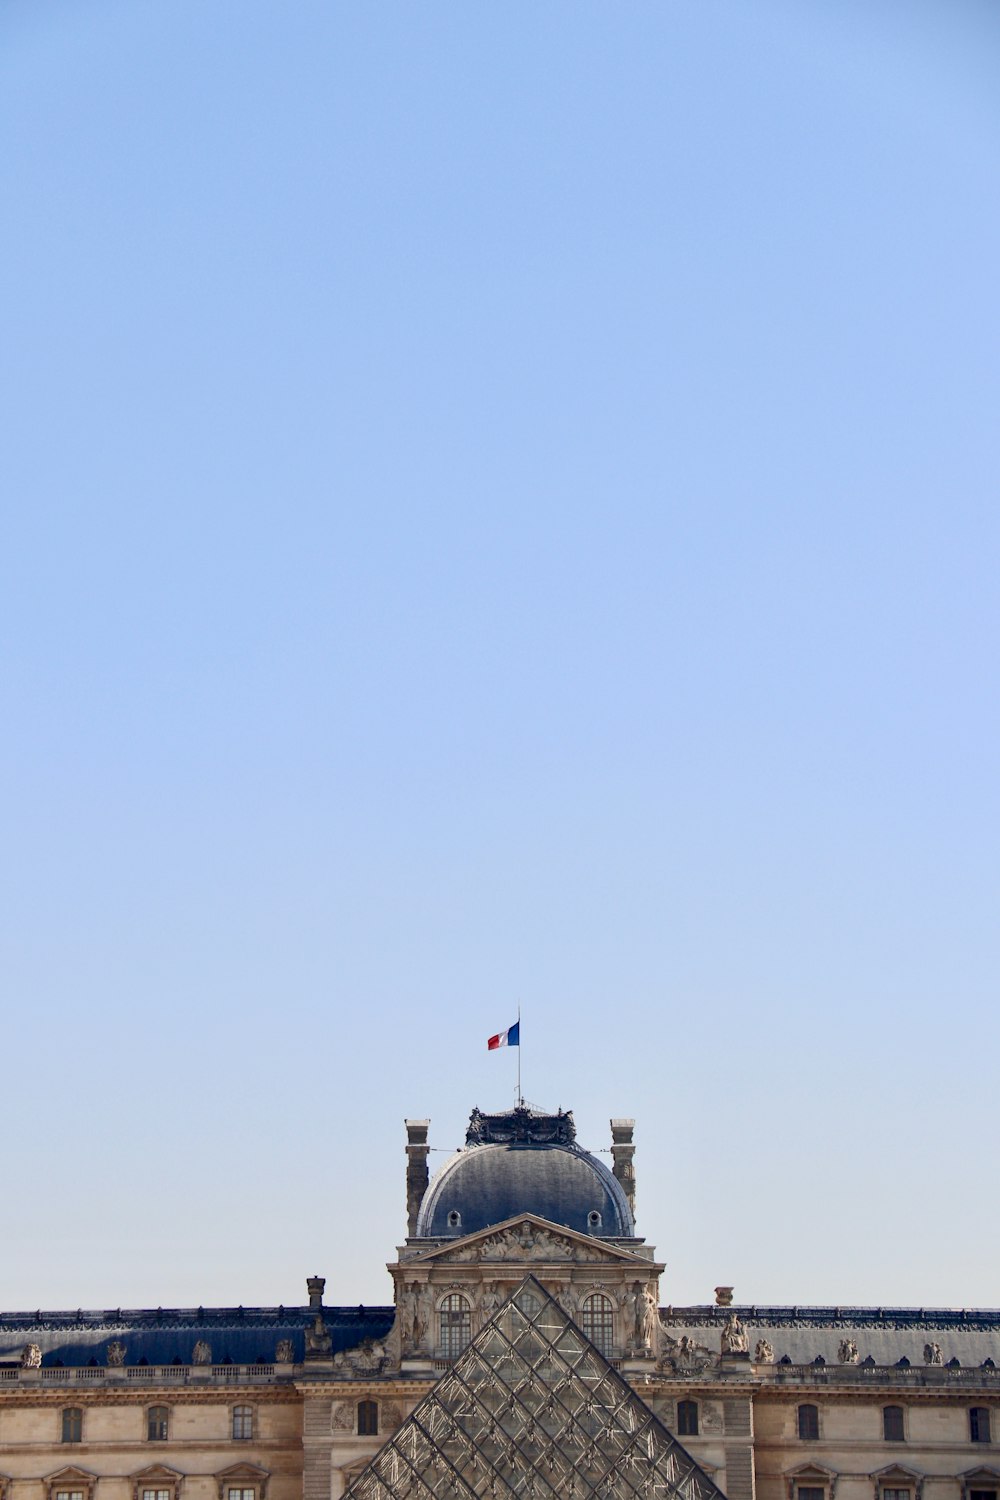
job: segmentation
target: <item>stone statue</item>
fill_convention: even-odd
[[[577,1301],[571,1285],[567,1285],[560,1288],[557,1295],[557,1300],[560,1306],[570,1319],[575,1320],[577,1315]]]
[[[126,1346],[121,1340],[113,1340],[107,1345],[106,1359],[108,1367],[117,1368],[124,1366],[126,1353]]]
[[[293,1341],[289,1338],[284,1338],[277,1341],[275,1356],[276,1363],[292,1363],[294,1359],[294,1348]]]
[[[841,1364],[857,1364],[859,1361],[859,1353],[857,1343],[852,1339],[846,1338],[840,1341],[838,1348],[838,1359]]]
[[[306,1356],[321,1357],[330,1354],[332,1346],[332,1339],[327,1329],[321,1312],[317,1312],[316,1317],[311,1327],[306,1330]]]
[[[941,1347],[935,1342],[925,1344],[923,1352],[924,1363],[927,1365],[942,1365],[943,1361]]]
[[[758,1364],[774,1364],[774,1349],[772,1343],[766,1339],[759,1339],[756,1345],[754,1360]]]
[[[658,1310],[655,1299],[647,1286],[642,1286],[636,1281],[633,1288],[632,1298],[633,1314],[633,1341],[636,1348],[643,1349],[654,1349],[658,1324]]]
[[[34,1343],[28,1343],[22,1349],[20,1364],[23,1369],[37,1369],[41,1367],[42,1357],[42,1352],[39,1345]]]
[[[497,1313],[501,1305],[501,1301],[498,1290],[498,1285],[495,1281],[487,1286],[482,1295],[480,1306],[481,1319],[483,1324],[489,1322]]]
[[[721,1336],[721,1349],[723,1354],[747,1354],[749,1350],[747,1335],[736,1314],[730,1314],[723,1328]]]
[[[194,1346],[192,1358],[193,1365],[210,1365],[212,1362],[212,1353],[211,1346],[206,1340],[198,1340]]]

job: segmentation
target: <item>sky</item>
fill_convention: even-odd
[[[487,1055],[486,1038],[522,1014],[522,1092],[540,1108],[573,1108],[582,1144],[607,1151],[610,1117],[635,1117],[638,1227],[665,1262],[661,1300],[683,1306],[732,1283],[740,1303],[997,1306],[995,1170],[1000,797],[997,675],[1000,439],[1000,9],[985,0],[294,0],[5,0],[0,9],[0,1006],[3,1061],[3,1308],[295,1304],[318,1273],[333,1304],[391,1300],[385,1266],[405,1234],[404,1117],[430,1118],[433,1167],[463,1141],[468,1112],[514,1102],[517,1054]]]

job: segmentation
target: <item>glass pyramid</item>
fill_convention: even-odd
[[[349,1488],[344,1500],[507,1500],[511,1496],[540,1500],[725,1500],[720,1490],[531,1275],[482,1330]]]

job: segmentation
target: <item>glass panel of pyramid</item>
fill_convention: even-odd
[[[533,1277],[528,1276],[348,1489],[346,1500],[507,1500],[513,1495],[526,1500],[725,1500],[720,1490]]]

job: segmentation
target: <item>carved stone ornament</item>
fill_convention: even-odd
[[[723,1354],[745,1354],[749,1352],[748,1337],[744,1328],[735,1314],[731,1314],[724,1325],[721,1336],[721,1348]]]
[[[29,1369],[36,1369],[41,1367],[42,1353],[40,1346],[35,1343],[28,1343],[23,1347],[20,1363],[22,1368]]]
[[[545,1115],[520,1105],[510,1111],[494,1114],[485,1114],[477,1108],[472,1111],[466,1137],[466,1146],[485,1144],[555,1144],[572,1145],[577,1137],[572,1112],[558,1111],[556,1115]]]
[[[194,1346],[192,1358],[193,1365],[210,1365],[212,1362],[212,1354],[211,1345],[205,1340],[198,1340]]]
[[[403,1417],[400,1407],[394,1401],[381,1401],[379,1410],[380,1429],[386,1433],[394,1432],[402,1423]]]
[[[943,1361],[942,1352],[940,1346],[935,1342],[925,1344],[923,1352],[923,1357],[925,1365],[942,1365]]]
[[[292,1363],[294,1359],[294,1346],[293,1341],[289,1338],[284,1338],[277,1341],[275,1355],[275,1359],[276,1363]]]
[[[355,1414],[353,1404],[345,1402],[334,1404],[331,1415],[331,1426],[333,1431],[353,1431],[355,1424]]]
[[[704,1346],[697,1344],[693,1338],[686,1334],[677,1339],[672,1337],[663,1326],[661,1321],[660,1335],[661,1353],[657,1368],[680,1374],[699,1374],[716,1365],[718,1357]]]
[[[352,1349],[341,1351],[334,1357],[333,1364],[336,1372],[349,1376],[370,1376],[380,1374],[388,1362],[388,1353],[384,1344],[380,1341],[368,1338]]]
[[[769,1340],[762,1338],[756,1344],[754,1360],[758,1364],[774,1364],[774,1349],[773,1345]]]
[[[126,1353],[126,1346],[121,1340],[115,1340],[108,1343],[106,1357],[108,1367],[117,1368],[124,1366]]]
[[[854,1339],[845,1338],[838,1344],[838,1361],[842,1364],[858,1364],[860,1358],[857,1344]]]

